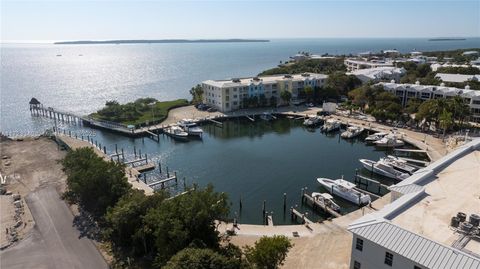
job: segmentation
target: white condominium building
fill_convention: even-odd
[[[415,98],[423,100],[442,98],[452,98],[456,96],[460,96],[464,99],[465,103],[469,105],[472,114],[469,121],[476,122],[480,122],[480,91],[472,90],[467,85],[464,90],[460,88],[430,85],[421,85],[417,82],[416,84],[408,84],[386,83],[379,83],[385,90],[394,94],[400,98],[403,106],[407,106],[408,100]]]
[[[244,78],[237,78],[226,80],[207,80],[202,82],[203,94],[203,102],[208,105],[214,107],[223,112],[228,112],[243,108],[245,99],[264,96],[269,105],[273,98],[277,104],[283,103],[280,97],[281,91],[289,91],[292,95],[292,102],[300,98],[303,90],[306,86],[317,87],[323,87],[328,76],[323,74],[307,73],[301,74],[268,76]]]
[[[350,269],[454,269],[480,269],[480,245],[479,234],[480,210],[478,196],[480,185],[479,177],[480,173],[480,139],[475,139],[428,166],[416,172],[410,177],[397,184],[390,187],[391,202],[378,211],[366,215],[350,224],[348,229],[353,235],[350,265]]]
[[[362,58],[348,58],[344,60],[344,64],[346,65],[348,71],[351,72],[356,70],[373,68],[384,67],[394,67],[393,62],[379,60],[369,61]]]

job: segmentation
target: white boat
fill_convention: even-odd
[[[177,123],[183,130],[184,131],[188,133],[188,135],[193,136],[201,136],[203,135],[203,131],[193,120],[189,119],[183,119]]]
[[[339,212],[341,208],[340,207],[340,206],[335,203],[332,196],[330,194],[326,193],[312,192],[312,198],[313,198],[321,204],[325,205],[325,206],[330,208],[334,210],[335,211]]]
[[[183,129],[178,126],[173,126],[165,129],[165,133],[173,138],[183,140],[187,140],[188,138],[188,133],[184,131],[183,130]]]
[[[334,131],[339,130],[341,126],[341,122],[333,119],[328,119],[324,124],[321,129],[321,131],[326,132],[330,132]]]
[[[266,121],[270,121],[274,119],[274,117],[271,113],[265,112],[263,112],[260,116],[261,119]]]
[[[361,162],[365,169],[369,171],[373,171],[375,173],[391,178],[399,180],[403,180],[409,177],[410,176],[408,173],[404,173],[397,170],[392,167],[389,162],[385,161],[385,159],[381,159],[377,162],[371,160],[365,159],[360,159],[359,161]]]
[[[365,142],[374,142],[379,140],[383,138],[389,134],[382,132],[378,132],[370,135],[369,135],[365,138]]]
[[[404,146],[405,144],[403,140],[396,138],[396,136],[392,135],[394,136],[387,135],[381,139],[373,142],[376,146],[381,147],[397,147]]]
[[[313,116],[315,117],[308,117],[308,118],[304,120],[303,125],[307,126],[308,127],[312,127],[317,125],[321,123],[322,118],[318,116]]]
[[[352,183],[345,180],[341,179],[334,180],[326,178],[317,178],[318,183],[320,184],[332,194],[340,197],[346,200],[358,205],[362,205],[369,204],[371,200],[370,196],[359,191],[355,189],[356,185]]]
[[[412,174],[419,169],[415,166],[410,164],[405,160],[399,158],[395,156],[389,155],[385,158],[385,161],[389,162],[390,165],[397,170],[401,172],[407,173],[411,175]]]
[[[341,134],[341,137],[344,138],[353,138],[361,134],[364,130],[365,129],[359,126],[349,126],[346,131]]]

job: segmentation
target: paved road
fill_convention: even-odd
[[[36,224],[32,231],[32,233],[16,245],[0,253],[0,268],[5,269],[28,269],[32,268],[43,269],[92,268],[93,269],[108,268],[106,263],[94,245],[92,241],[84,237],[80,238],[80,233],[73,225],[73,216],[65,203],[60,199],[59,195],[53,186],[49,186],[38,190],[31,193],[26,197],[26,201],[30,209]]]

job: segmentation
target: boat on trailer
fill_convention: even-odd
[[[350,182],[343,179],[336,179],[336,180],[325,178],[317,178],[317,182],[321,185],[332,194],[342,198],[359,206],[368,204],[372,201],[370,196],[359,191],[355,189],[356,185]]]

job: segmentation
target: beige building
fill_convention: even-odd
[[[268,105],[274,102],[281,105],[282,101],[280,95],[281,91],[289,91],[292,95],[291,103],[298,103],[302,101],[302,92],[305,87],[309,86],[313,88],[318,87],[323,87],[328,76],[323,74],[307,73],[301,74],[267,76],[244,78],[237,78],[226,80],[206,80],[201,83],[204,92],[203,97],[203,102],[209,106],[217,108],[219,111],[226,112],[237,110],[242,108],[246,105],[245,102],[250,98],[264,98]]]

